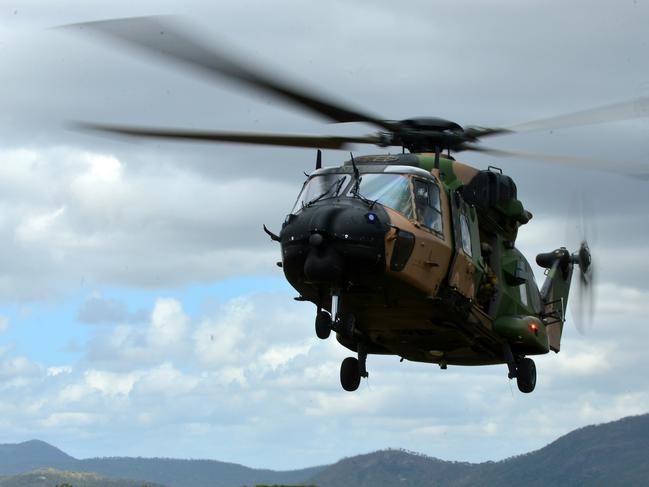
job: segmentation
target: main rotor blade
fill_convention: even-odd
[[[329,136],[298,134],[273,134],[234,132],[199,131],[189,130],[118,126],[98,124],[74,123],[74,128],[128,136],[168,139],[247,144],[326,149],[347,149],[352,144],[370,144],[381,145],[381,140],[376,136],[361,136],[357,137],[341,136]]]
[[[242,63],[235,54],[207,46],[195,38],[172,17],[168,16],[151,16],[119,19],[66,25],[64,29],[88,29],[99,33],[111,39],[122,42],[154,55],[177,62],[212,78],[217,76],[226,78],[254,89],[268,93],[291,102],[335,122],[367,122],[388,130],[392,129],[392,123],[331,101],[307,90],[263,72],[258,68]]]
[[[511,132],[522,132],[546,130],[597,124],[638,118],[649,117],[649,97],[637,97],[621,102],[591,109],[584,110],[562,115],[519,124],[507,128]]]
[[[492,155],[500,157],[514,157],[522,159],[543,161],[573,166],[582,167],[618,173],[628,176],[645,180],[649,180],[649,164],[644,164],[633,161],[614,161],[572,156],[555,155],[520,151],[516,151],[492,148],[471,144],[462,144],[462,150],[468,150]]]

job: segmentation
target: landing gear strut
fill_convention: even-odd
[[[341,289],[334,287],[331,291],[331,314],[321,308],[318,309],[315,321],[315,327],[316,335],[321,339],[327,339],[330,335],[332,330],[347,339],[352,339],[356,344],[358,357],[347,357],[342,361],[340,369],[340,379],[343,389],[351,392],[357,390],[360,384],[361,378],[367,378],[369,374],[366,367],[367,355],[367,349],[366,344],[362,341],[362,337],[356,328],[356,319],[353,313],[345,312],[341,312]]]
[[[331,314],[321,308],[318,309],[315,321],[315,329],[317,337],[321,339],[327,339],[330,335],[332,330],[346,337],[352,337],[355,332],[355,325],[356,321],[355,316],[351,313],[341,312],[340,307],[340,289],[334,288],[331,295]]]

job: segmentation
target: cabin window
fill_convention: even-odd
[[[439,188],[436,184],[419,180],[414,180],[414,190],[417,213],[417,219],[423,226],[441,234],[443,230],[442,223],[442,218],[440,196],[440,192]]]
[[[472,257],[472,251],[470,231],[469,225],[468,218],[466,214],[462,213],[459,220],[460,222],[460,232],[461,242],[462,248],[464,252],[468,257]]]
[[[366,173],[361,176],[358,193],[369,200],[376,201],[381,204],[397,211],[410,219],[413,218],[413,210],[410,186],[408,177],[401,174],[377,173]],[[348,194],[352,195],[353,187]]]
[[[521,302],[522,302],[524,306],[528,306],[529,305],[527,283],[525,282],[519,286]]]
[[[338,196],[347,185],[351,179],[349,175],[336,173],[331,173],[314,176],[307,180],[303,187],[291,212],[293,214],[298,213],[303,208],[316,201],[324,199]]]

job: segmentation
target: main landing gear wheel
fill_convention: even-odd
[[[326,311],[322,310],[316,315],[315,325],[315,329],[317,337],[324,340],[328,338],[331,334],[332,322],[330,315]]]
[[[342,362],[340,370],[340,379],[343,389],[350,392],[357,390],[360,384],[361,376],[358,359],[354,357],[347,357]]]
[[[517,384],[520,391],[524,393],[530,393],[534,390],[536,382],[536,369],[534,361],[529,358],[524,358],[519,361],[517,369]]]

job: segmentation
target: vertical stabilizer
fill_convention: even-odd
[[[563,247],[552,252],[537,255],[536,260],[538,265],[547,269],[547,276],[541,290],[541,296],[544,308],[543,318],[548,336],[550,348],[555,352],[559,352],[567,305],[573,268],[573,264],[570,253]]]

